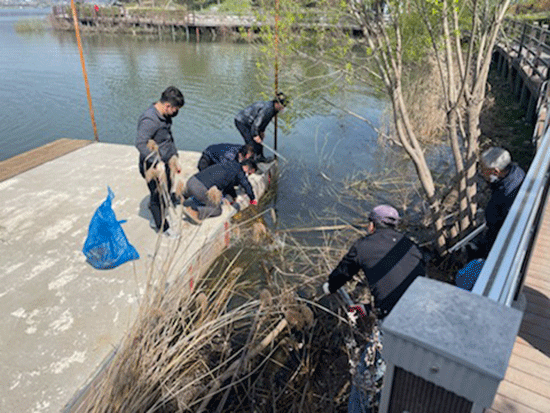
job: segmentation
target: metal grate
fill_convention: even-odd
[[[395,367],[393,383],[391,392],[389,413],[470,413],[472,409],[472,402],[445,389],[408,372],[398,367]]]

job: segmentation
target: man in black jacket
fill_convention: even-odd
[[[517,164],[512,162],[510,153],[505,149],[497,147],[491,147],[483,152],[480,157],[479,170],[484,179],[490,184],[491,193],[491,197],[485,209],[485,217],[487,230],[482,239],[472,246],[479,250],[470,253],[470,258],[485,258],[488,254],[509,211],[525,177],[525,172]]]
[[[171,131],[172,121],[184,104],[184,97],[181,91],[175,87],[169,86],[162,94],[159,100],[151,105],[138,119],[137,135],[135,145],[139,152],[139,172],[146,180],[150,195],[150,207],[157,231],[161,230],[169,235],[169,225],[166,219],[165,211],[169,206],[161,199],[159,183],[166,179],[168,195],[170,193],[171,185],[169,163],[178,167],[177,159],[178,154]]]
[[[229,195],[236,199],[235,186],[239,185],[243,187],[250,200],[251,204],[256,205],[257,203],[252,187],[247,177],[258,169],[255,162],[249,159],[239,163],[235,161],[230,161],[210,166],[203,170],[197,173],[188,180],[183,195],[186,200],[184,203],[184,212],[193,223],[200,224],[206,217],[215,217],[221,215],[222,211],[221,205],[222,195]],[[193,197],[194,202],[189,198]]]
[[[386,317],[416,277],[425,275],[425,266],[422,252],[409,238],[395,230],[400,219],[397,210],[388,205],[378,205],[371,211],[367,228],[369,234],[357,240],[330,275],[328,282],[322,286],[325,293],[334,293],[362,269],[374,300],[375,313],[380,321]],[[380,386],[376,385],[384,376],[385,364],[378,349],[379,344],[378,331],[376,327],[371,336],[371,340],[363,352],[356,372],[352,378],[352,386],[348,406],[348,412],[372,412],[370,405],[378,400],[380,395]]]
[[[395,229],[400,219],[397,211],[389,205],[379,205],[371,211],[367,228],[369,234],[355,242],[348,252],[329,276],[329,281],[322,287],[326,293],[334,293],[362,269],[374,299],[374,305],[379,319],[383,319],[388,314],[416,277],[425,275],[425,267],[423,255],[415,243]]]
[[[280,91],[273,101],[257,102],[240,111],[235,118],[235,124],[247,144],[254,146],[255,162],[265,162],[270,161],[264,157],[262,143],[265,136],[265,130],[272,119],[276,114],[284,109],[287,104],[287,97]]]
[[[250,145],[245,145],[225,143],[220,143],[218,144],[210,145],[204,150],[198,163],[198,169],[201,171],[212,165],[229,161],[234,161],[241,162],[246,159],[250,159],[254,154],[254,148]]]

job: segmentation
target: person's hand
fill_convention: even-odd
[[[256,135],[258,136],[253,137],[253,139],[256,143],[261,144],[262,142],[262,137],[260,135]]]
[[[256,199],[252,200],[250,200],[250,205],[257,205],[258,203]]]
[[[361,317],[365,317],[368,313],[367,309],[366,308],[363,304],[357,304],[353,306],[350,306],[348,310],[348,311],[356,313],[357,315]]]
[[[330,295],[331,293],[329,289],[329,283],[327,282],[325,282],[322,287],[323,291],[326,295]]]

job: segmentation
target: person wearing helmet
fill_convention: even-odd
[[[371,293],[374,298],[374,310],[380,320],[386,317],[406,290],[416,277],[425,275],[425,265],[422,253],[415,243],[407,237],[396,230],[400,218],[396,209],[388,205],[378,205],[371,211],[367,228],[368,234],[356,241],[329,276],[328,281],[323,287],[325,293],[334,293],[355,275],[361,268],[368,283]]]

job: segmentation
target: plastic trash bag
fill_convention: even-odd
[[[455,284],[459,287],[466,290],[470,291],[472,290],[483,267],[485,260],[483,259],[476,259],[469,262],[465,267],[458,271],[455,278]]]
[[[139,255],[135,248],[130,244],[121,226],[126,220],[117,221],[111,203],[115,193],[108,187],[108,197],[96,210],[91,220],[88,231],[88,235],[82,250],[86,257],[88,262],[95,268],[100,269],[109,269],[114,268],[123,263],[130,260],[138,259]]]

